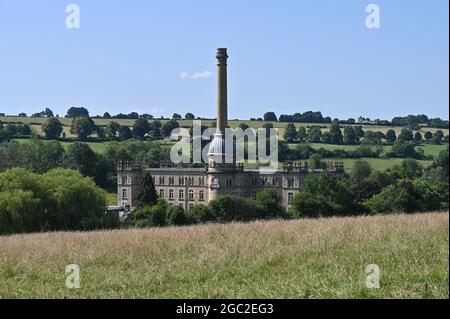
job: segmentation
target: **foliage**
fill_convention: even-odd
[[[342,216],[354,213],[355,207],[352,194],[348,188],[344,183],[337,181],[334,177],[327,173],[323,173],[318,176],[310,175],[304,178],[300,186],[300,191],[294,198],[292,203],[293,213],[295,217],[322,217],[336,215]]]
[[[71,133],[77,135],[80,140],[86,140],[89,136],[95,132],[96,128],[96,126],[93,120],[89,117],[85,116],[80,116],[82,117],[77,117],[73,118],[71,129]]]
[[[24,169],[12,169],[0,174],[0,234],[10,233],[33,232],[48,230],[85,230],[104,227],[105,192],[96,187],[90,179],[82,177],[78,172],[59,168],[40,175],[36,174]]]
[[[146,173],[143,178],[141,182],[141,186],[140,191],[137,198],[139,207],[155,205],[158,199],[158,195],[157,195],[153,180],[153,179],[150,173]]]

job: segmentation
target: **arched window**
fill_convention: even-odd
[[[189,190],[189,200],[194,200],[194,191],[193,190]]]
[[[128,199],[128,190],[127,189],[123,189],[122,192],[122,199]]]

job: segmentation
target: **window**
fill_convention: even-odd
[[[118,176],[118,185],[122,185],[122,177],[120,176]]]
[[[193,190],[189,190],[189,200],[194,200],[194,191]]]
[[[179,207],[183,208],[184,210],[184,204],[183,203],[179,203]]]
[[[193,203],[189,203],[189,209],[190,211],[194,208],[194,204]]]
[[[160,176],[159,179],[160,184],[163,185],[165,184],[165,178],[162,176]]]
[[[184,178],[183,177],[179,177],[179,185],[184,185]]]
[[[132,176],[131,175],[127,175],[127,184],[130,185],[132,184]]]
[[[252,192],[252,199],[256,200],[257,194],[257,192]]]
[[[202,177],[200,177],[199,180],[199,184],[200,186],[204,186],[205,184],[205,179]]]
[[[174,185],[175,184],[175,180],[174,177],[169,177],[169,185]]]
[[[122,192],[122,199],[128,199],[128,190],[127,189],[123,189]]]
[[[159,192],[159,196],[160,198],[164,198],[165,194],[164,189],[161,189]]]
[[[184,190],[179,190],[179,198],[180,200],[184,200]]]
[[[291,205],[294,197],[294,194],[291,192],[289,192],[288,195],[288,204]]]
[[[227,179],[226,182],[226,186],[228,187],[232,187],[233,182],[232,179]]]
[[[199,199],[200,201],[204,201],[204,191],[200,190],[202,191],[199,191]]]
[[[169,191],[169,200],[173,200],[174,198],[174,191],[175,190],[171,189]]]

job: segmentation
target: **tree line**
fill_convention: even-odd
[[[343,128],[337,123],[332,123],[329,127],[328,131],[322,133],[322,128],[316,125],[308,128],[302,126],[297,129],[294,123],[289,123],[286,127],[284,133],[284,140],[289,143],[320,143],[340,145],[371,144],[379,144],[384,142],[392,144],[397,141],[408,142],[414,142],[419,143],[423,141],[429,142],[435,144],[440,144],[443,142],[448,142],[449,137],[444,135],[443,130],[438,130],[433,133],[429,131],[422,133],[418,131],[414,133],[410,128],[403,128],[398,136],[395,130],[390,129],[385,133],[379,131],[363,130],[362,126],[344,126]]]
[[[319,112],[308,111],[303,113],[297,113],[290,115],[283,114],[278,117],[276,116],[275,112],[266,112],[260,120],[277,122],[276,121],[282,122],[301,123],[314,123],[329,124],[333,123],[342,124],[349,124],[351,125],[358,124],[384,126],[405,126],[413,129],[417,129],[421,126],[425,126],[435,128],[449,128],[449,121],[438,118],[430,118],[426,115],[422,114],[418,115],[410,115],[402,117],[401,116],[395,117],[390,121],[386,120],[376,119],[372,120],[361,116],[357,119],[351,118],[344,120],[336,118],[332,119],[330,116],[325,117]]]

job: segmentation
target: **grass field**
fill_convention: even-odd
[[[41,128],[41,124],[47,120],[44,118],[38,118],[10,116],[0,117],[0,121],[6,123],[27,123],[31,125],[33,129],[39,134],[42,134]],[[284,133],[284,128],[289,124],[284,122],[270,122],[260,121],[238,120],[229,120],[229,126],[233,128],[240,126],[239,124],[244,123],[255,129],[260,128],[266,123],[272,123],[274,127],[279,129],[280,137],[282,137]],[[119,124],[131,127],[134,123],[134,120],[120,119],[122,120],[114,119],[94,119],[94,121],[97,125],[106,126],[112,121],[118,122]],[[375,131],[380,131],[385,133],[390,129],[394,129],[398,135],[403,127],[392,127],[369,125],[362,125],[364,130]],[[72,119],[68,118],[60,118],[61,123],[64,125],[64,131],[67,137],[73,137],[73,135],[69,132]],[[313,125],[319,125],[323,127],[322,131],[327,131],[328,124],[300,123],[295,123],[296,127],[309,127]],[[178,120],[181,126],[187,127],[192,125],[192,120]],[[211,126],[214,121],[212,120],[202,120],[202,125]],[[423,128],[422,133],[427,131],[434,132],[439,129],[431,128]],[[441,129],[445,135],[449,135],[449,129]],[[163,123],[167,120],[163,120],[161,122]]]
[[[371,158],[349,159],[343,159],[325,158],[324,161],[340,161],[344,163],[345,170],[349,171],[353,168],[355,161],[362,160],[367,162],[371,165],[372,169],[377,170],[383,171],[396,165],[399,165],[405,160],[401,158],[379,159],[381,158]],[[432,161],[418,161],[424,168],[432,164]]]
[[[430,155],[436,158],[439,154],[439,153],[447,148],[448,144],[444,143],[439,145],[422,143],[424,144],[418,144],[417,149],[423,149],[425,155]],[[336,145],[330,144],[314,143],[308,144],[316,149],[322,148],[333,151],[335,150],[356,151],[361,145]],[[384,148],[384,153],[391,151],[392,146],[386,145]],[[289,144],[290,149],[295,149],[299,144]]]
[[[0,238],[0,298],[192,298],[444,298],[449,298],[449,213],[431,213],[418,215],[399,215],[368,217],[286,221],[263,221],[247,224],[207,225],[177,228],[109,231],[86,233],[56,233],[21,235]],[[81,289],[71,289],[65,287],[66,278],[65,269],[68,264],[79,264],[81,276]],[[380,289],[368,289],[365,285],[366,278],[365,269],[368,264],[377,264],[380,270]]]

